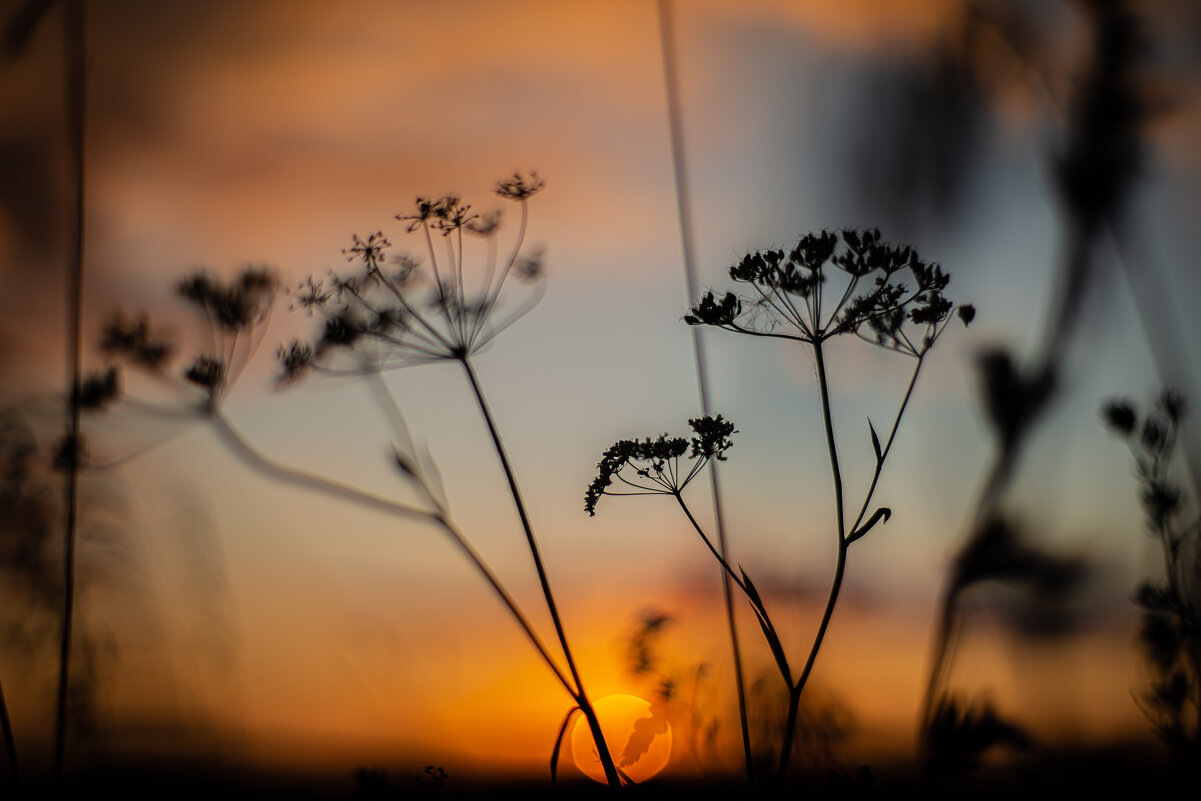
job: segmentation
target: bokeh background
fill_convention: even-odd
[[[646,0],[255,2],[160,3],[110,0],[87,5],[86,365],[105,363],[93,345],[113,310],[143,311],[182,342],[197,341],[202,327],[174,297],[174,283],[196,267],[231,276],[247,264],[269,264],[289,283],[342,268],[351,235],[383,230],[399,249],[421,250],[394,218],[421,196],[456,193],[482,210],[501,207],[491,187],[515,169],[539,171],[548,188],[532,200],[528,243],[545,245],[550,288],[543,302],[476,361],[529,503],[590,694],[655,693],[657,677],[630,672],[628,642],[649,609],[668,614],[657,670],[690,684],[705,664],[694,704],[716,732],[694,759],[679,733],[672,772],[738,772],[741,757],[717,569],[674,506],[660,498],[605,499],[591,520],[581,502],[601,452],[616,439],[680,431],[699,410],[683,270],[657,4]],[[854,764],[912,753],[939,588],[972,516],[991,450],[974,364],[984,348],[1004,346],[1019,360],[1040,346],[1068,236],[1053,176],[1092,43],[1084,3],[930,1],[692,0],[674,3],[683,132],[701,284],[722,289],[725,269],[750,249],[790,245],[809,230],[875,226],[952,273],[951,296],[977,305],[977,323],[949,330],[930,359],[876,497],[896,514],[853,551],[843,597],[814,674],[814,695],[842,730],[834,755]],[[435,529],[390,519],[271,483],[232,458],[200,423],[147,422],[121,406],[87,421],[93,457],[123,463],[85,477],[78,616],[90,649],[86,729],[72,735],[70,761],[163,757],[344,774],[361,764],[393,765],[403,775],[431,762],[457,774],[541,775],[568,700],[479,578]],[[1050,551],[1085,559],[1090,571],[1053,625],[1022,625],[1009,591],[975,593],[950,683],[967,694],[985,694],[1042,742],[1087,744],[1152,738],[1132,694],[1142,681],[1130,592],[1160,561],[1144,530],[1128,455],[1099,425],[1099,403],[1114,394],[1149,399],[1166,381],[1189,393],[1198,367],[1198,254],[1201,13],[1188,1],[1141,2],[1140,86],[1152,112],[1138,127],[1141,167],[1123,206],[1123,233],[1102,235],[1057,397],[1031,436],[1005,504]],[[834,565],[833,506],[813,366],[800,348],[706,331],[714,407],[739,426],[722,478],[733,554],[769,599],[792,653],[808,649]],[[52,8],[23,51],[0,68],[0,347],[5,405],[22,414],[46,446],[62,433],[68,189],[60,12]],[[279,301],[266,340],[225,408],[256,446],[279,460],[396,497],[412,497],[391,467],[387,425],[358,382],[313,380],[283,391],[274,387],[274,347],[315,324]],[[417,438],[437,459],[456,518],[545,631],[551,630],[506,487],[460,372],[435,364],[388,375]],[[23,755],[34,766],[49,749],[55,669],[53,624],[23,578],[0,572],[0,668]],[[909,363],[851,340],[832,351],[835,412],[851,488],[862,488],[872,464],[866,420],[885,421],[903,393]],[[747,615],[741,622],[759,701],[775,690],[770,658]],[[697,483],[690,496],[709,519],[707,488]],[[3,0],[0,19],[23,4]]]

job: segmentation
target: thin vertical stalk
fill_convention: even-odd
[[[826,368],[824,360],[822,339],[814,339],[813,347],[819,384],[819,390],[822,407],[823,420],[835,493],[836,514],[839,542],[844,544],[846,539],[843,485],[833,427]]]
[[[894,441],[902,418],[910,401],[925,358],[925,352],[917,357],[917,361],[896,416],[890,433],[877,459],[870,484],[859,512],[851,527],[851,533],[854,534],[862,523],[872,500],[883,470],[883,467]]]
[[[64,447],[66,453],[64,499],[63,602],[60,638],[60,653],[55,725],[53,780],[56,791],[61,787],[65,749],[75,582],[75,552],[77,528],[79,463],[82,453],[80,388],[81,380],[81,328],[84,255],[85,193],[84,181],[85,101],[84,14],[83,0],[67,0],[64,4],[64,46],[67,63],[66,84],[68,127],[68,160],[74,179],[74,195],[67,288],[68,320],[67,352],[69,397],[68,432]]]
[[[14,736],[2,685],[0,685],[0,726],[4,737],[6,754],[9,767],[9,774],[15,797],[20,798],[22,793],[19,767]]]
[[[828,628],[840,591],[844,576],[848,546],[845,540],[839,542],[835,574],[825,609],[811,649],[801,673],[790,693],[789,723],[785,733],[785,738],[781,753],[778,778],[781,783],[786,777],[793,736],[801,695],[806,685]]]
[[[848,544],[845,528],[845,519],[842,478],[834,434],[826,370],[821,339],[816,339],[813,343],[825,431],[835,492],[838,545],[836,569],[827,603],[816,635],[805,665],[790,693],[789,715],[779,762],[778,780],[782,783],[786,777],[801,694],[806,684],[827,631],[840,591],[844,576]]]
[[[678,80],[671,0],[660,0],[658,5],[674,175],[686,286],[689,303],[697,297],[696,269],[693,254],[693,236]],[[730,576],[723,570],[721,574],[724,606],[731,643],[746,773],[749,784],[754,784],[754,771],[747,710],[743,664],[735,617]],[[711,416],[704,346],[701,329],[692,325],[691,329],[699,396],[703,415]],[[718,545],[722,562],[728,564],[729,557],[717,465],[715,461],[710,467],[710,480]]]
[[[576,689],[576,700],[589,724],[609,786],[620,787],[621,781],[604,737],[594,710],[586,694],[579,671],[571,651],[566,634],[524,503],[512,468],[499,433],[477,378],[468,357],[464,355],[459,360],[469,381],[476,401],[490,434],[520,520],[550,614]]]

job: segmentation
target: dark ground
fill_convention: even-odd
[[[1116,747],[1085,751],[1059,751],[1020,755],[956,776],[924,781],[908,766],[849,766],[839,770],[797,777],[782,794],[769,787],[754,792],[739,780],[652,780],[641,786],[625,788],[619,795],[628,799],[755,799],[794,798],[817,799],[970,798],[974,801],[994,799],[1051,798],[1141,799],[1174,795],[1195,799],[1201,786],[1201,760],[1172,762],[1161,750],[1135,747]],[[606,787],[574,778],[552,788],[548,777],[498,783],[479,778],[451,776],[437,787],[396,771],[317,777],[261,773],[209,765],[133,764],[74,770],[67,783],[65,798],[168,799],[183,801],[218,799],[295,799],[299,801],[456,798],[518,799],[605,799],[615,797]],[[25,786],[26,799],[52,798],[48,786]],[[0,789],[0,799],[16,798],[7,785]]]

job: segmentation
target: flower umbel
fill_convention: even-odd
[[[847,229],[837,233],[825,231],[804,236],[787,254],[782,250],[757,251],[749,254],[728,269],[731,279],[752,286],[754,293],[743,296],[728,292],[719,298],[711,291],[702,296],[683,320],[692,325],[709,325],[751,335],[791,339],[814,344],[844,333],[852,333],[878,346],[917,357],[925,353],[944,328],[955,305],[942,294],[950,280],[938,264],[923,262],[911,247],[884,244],[877,229],[862,231]],[[833,291],[837,301],[832,309],[825,309],[831,267],[844,274],[843,285]],[[971,322],[975,309],[964,305],[958,314],[965,325]]]
[[[689,420],[694,432],[693,438],[661,436],[654,440],[620,440],[606,450],[598,464],[598,474],[585,493],[585,511],[595,516],[595,507],[602,495],[678,494],[713,458],[724,462],[726,452],[733,444],[730,436],[736,432],[732,423],[718,415]],[[631,490],[612,492],[608,488],[615,479]],[[685,468],[680,465],[680,459],[685,456],[693,462]]]
[[[271,271],[262,267],[249,267],[229,282],[205,272],[196,272],[176,285],[178,294],[204,316],[208,331],[207,345],[180,371],[187,385],[202,392],[205,404],[212,408],[224,397],[261,342],[278,287],[277,279]],[[175,348],[167,341],[152,335],[148,318],[142,316],[134,322],[118,313],[104,326],[100,348],[109,357],[158,374],[165,371]]]
[[[406,224],[406,232],[423,238],[426,251],[422,259],[403,253],[389,266],[384,252],[392,246],[382,232],[353,238],[352,246],[342,251],[358,268],[350,275],[333,274],[321,281],[310,276],[292,292],[295,307],[320,314],[325,321],[313,343],[296,342],[280,348],[281,382],[290,382],[313,370],[342,375],[397,368],[425,362],[465,359],[487,346],[498,334],[530,310],[542,296],[542,252],[522,253],[527,216],[527,201],[545,185],[536,175],[526,178],[519,174],[498,183],[496,195],[520,204],[522,222],[508,258],[498,259],[499,212],[475,214],[457,196],[448,195],[437,199],[417,198],[415,211],[395,217]],[[481,274],[471,280],[465,270],[465,233],[483,240],[487,255]],[[517,303],[507,303],[512,293],[501,293],[512,276],[530,286],[530,291]],[[339,355],[352,357],[338,363]]]

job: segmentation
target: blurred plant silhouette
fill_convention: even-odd
[[[953,695],[943,695],[932,713],[927,728],[929,763],[924,767],[935,775],[952,777],[961,775],[977,768],[984,753],[997,747],[1026,748],[1032,744],[1029,736],[1024,730],[1000,718],[990,700],[967,702]]]
[[[995,441],[995,455],[985,477],[969,532],[959,547],[943,589],[937,620],[930,671],[919,719],[922,760],[932,774],[948,767],[955,771],[978,761],[964,749],[974,742],[980,749],[1016,740],[1017,726],[1000,718],[989,706],[974,714],[947,688],[957,639],[963,626],[960,604],[969,591],[988,582],[999,582],[1027,589],[1034,600],[1049,601],[1068,596],[1083,578],[1084,566],[1077,559],[1051,554],[1019,531],[1005,505],[1006,494],[1037,421],[1043,417],[1064,384],[1064,355],[1080,327],[1082,310],[1096,280],[1095,249],[1106,228],[1122,218],[1126,196],[1138,174],[1141,157],[1140,133],[1152,108],[1139,69],[1141,51],[1137,21],[1122,0],[1089,0],[1078,5],[1084,10],[1091,38],[1089,61],[1067,114],[1060,153],[1056,154],[1053,182],[1062,203],[1067,255],[1054,279],[1054,299],[1048,310],[1040,342],[1028,366],[1021,366],[1008,349],[994,348],[981,353],[977,362],[984,411]],[[962,741],[956,743],[948,730],[963,725]],[[1024,49],[1019,41],[1011,52],[1020,56]]]
[[[31,401],[9,400],[0,406],[0,641],[9,666],[23,666],[29,674],[24,684],[41,682],[43,675],[36,669],[52,648],[57,652],[62,614],[63,578],[61,538],[64,511],[59,492],[61,450],[52,446],[54,424]],[[128,539],[130,517],[124,494],[116,484],[81,474],[80,483],[77,562],[82,578],[75,589],[82,599],[104,591],[116,572],[131,556]],[[72,629],[69,691],[66,702],[67,737],[75,746],[91,740],[98,731],[97,709],[101,688],[117,659],[117,639],[95,616],[76,611]],[[0,692],[0,729],[3,733],[7,766],[16,796],[24,792],[13,727],[4,696]],[[50,406],[55,417],[60,409]]]
[[[16,634],[24,639],[31,623],[45,616],[53,618],[58,608],[57,577],[54,562],[48,553],[57,517],[51,491],[44,478],[35,476],[37,444],[31,427],[14,408],[0,410],[0,454],[3,483],[0,487],[0,524],[3,528],[0,540],[0,567],[5,577],[4,596],[23,595],[36,613],[23,616],[21,628],[4,638],[11,641]],[[15,795],[22,793],[21,777],[15,738],[5,696],[0,688],[0,728],[3,734],[9,774]]]
[[[66,238],[66,336],[67,404],[65,428],[55,464],[64,474],[62,530],[63,538],[59,664],[59,674],[55,720],[53,779],[55,788],[60,788],[63,776],[71,690],[69,684],[75,593],[75,557],[78,508],[80,455],[85,446],[81,430],[81,373],[83,284],[85,259],[85,129],[87,105],[85,11],[85,0],[24,0],[5,24],[2,54],[7,58],[18,58],[27,47],[34,33],[55,5],[61,6],[64,82],[64,105],[66,114],[65,161],[70,177],[70,224]],[[20,794],[20,782],[13,758],[15,787]]]
[[[792,754],[801,698],[832,616],[842,584],[849,546],[893,514],[887,506],[870,511],[876,487],[927,355],[950,322],[956,305],[942,294],[950,281],[939,265],[922,261],[913,249],[884,244],[878,230],[847,230],[805,235],[793,249],[752,252],[729,269],[730,278],[754,290],[747,295],[704,293],[683,320],[691,325],[706,325],[750,336],[778,338],[804,343],[813,349],[835,504],[838,552],[833,584],[814,641],[799,675],[794,676],[775,627],[759,593],[745,570],[734,571],[696,520],[683,499],[682,490],[713,459],[724,460],[734,426],[720,417],[691,420],[693,439],[661,437],[656,440],[622,440],[605,452],[585,499],[585,510],[592,514],[601,495],[664,494],[673,496],[712,555],[750,602],[788,692],[788,712],[777,767],[778,781],[784,781]],[[914,359],[914,369],[884,443],[869,420],[869,433],[875,461],[873,475],[857,513],[850,523],[832,416],[824,344],[842,334],[854,335],[873,345]],[[975,315],[973,306],[961,305],[955,313],[966,326]],[[843,273],[843,285],[826,290],[830,273]],[[828,290],[837,299],[831,308],[823,304]],[[614,479],[627,486],[619,491],[608,491]],[[678,460],[687,454],[694,463],[685,469]]]
[[[819,684],[811,682],[798,707],[793,745],[795,765],[791,770],[811,776],[835,770],[839,763],[839,749],[852,735],[855,723],[852,711],[838,695]],[[770,673],[765,673],[750,684],[751,716],[756,723],[757,738],[756,759],[762,771],[778,767],[779,748],[783,740],[789,705],[787,688],[780,685]]]
[[[673,616],[656,608],[643,611],[627,643],[627,667],[634,676],[654,683],[652,709],[661,708],[673,727],[673,743],[683,735],[687,744],[689,755],[698,768],[704,770],[712,764],[717,736],[720,730],[720,721],[713,711],[715,689],[711,680],[711,666],[707,661],[679,664],[664,655],[671,652],[661,644],[673,621]]]
[[[438,794],[442,792],[443,787],[449,779],[449,775],[442,767],[433,765],[428,765],[423,769],[423,774],[416,777],[417,784],[424,790],[434,794]]]
[[[1140,643],[1151,680],[1136,697],[1159,737],[1184,765],[1195,767],[1201,754],[1201,518],[1181,525],[1185,492],[1169,475],[1186,411],[1183,397],[1168,389],[1157,398],[1150,411],[1141,417],[1130,400],[1109,400],[1102,408],[1103,422],[1112,433],[1122,438],[1133,456],[1147,532],[1159,544],[1163,560],[1163,579],[1142,581],[1131,598],[1141,611]]]
[[[500,214],[476,214],[456,197],[418,198],[414,212],[395,217],[425,242],[428,266],[405,254],[386,264],[385,250],[391,246],[381,231],[362,238],[356,235],[343,255],[358,268],[353,274],[320,280],[310,276],[290,292],[293,308],[323,318],[317,338],[311,344],[297,340],[277,350],[281,370],[276,382],[290,386],[310,374],[363,377],[393,428],[393,466],[421,495],[420,505],[404,504],[274,462],[257,451],[223,414],[221,404],[261,341],[279,286],[273,274],[263,268],[249,268],[229,284],[200,272],[180,283],[179,295],[202,313],[210,335],[206,348],[177,377],[166,370],[174,349],[152,333],[148,320],[114,316],[105,329],[101,348],[112,357],[145,370],[190,393],[194,400],[182,414],[208,421],[225,444],[248,465],[273,478],[369,508],[433,524],[447,534],[484,577],[590,724],[610,785],[621,784],[570,647],[519,486],[471,360],[501,332],[533,307],[541,293],[542,254],[522,251],[528,216],[528,200],[545,187],[539,176],[516,174],[497,183],[496,195],[520,205],[520,226],[506,258],[498,259]],[[418,454],[405,419],[381,373],[386,370],[433,361],[456,361],[463,370],[504,473],[566,665],[561,668],[507,589],[456,525],[435,462]],[[469,235],[485,238],[488,255],[480,280],[472,286],[465,270],[465,238]],[[111,402],[119,382],[111,367],[88,382],[99,403]],[[506,289],[512,276],[531,284],[535,291],[514,307]],[[181,412],[142,402],[138,406],[149,413],[178,416]],[[552,756],[552,777],[559,747]]]

